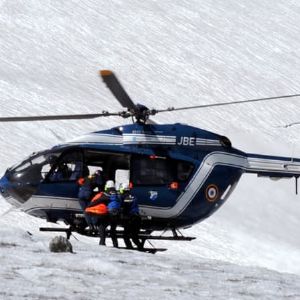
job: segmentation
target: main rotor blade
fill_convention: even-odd
[[[272,97],[262,98],[245,100],[239,101],[225,102],[210,104],[198,105],[194,106],[182,107],[178,108],[170,107],[166,109],[162,110],[155,110],[156,113],[172,111],[186,110],[191,109],[200,108],[204,108],[213,107],[230,105],[241,104],[255,102],[260,102],[273,100],[278,99],[289,98],[296,97],[300,97],[300,94],[294,94],[292,95],[287,95]]]
[[[94,114],[87,114],[67,115],[62,115],[42,116],[38,116],[18,117],[0,117],[0,122],[15,122],[34,121],[40,121],[61,120],[68,120],[91,119],[100,117],[113,116],[118,116],[122,114],[120,113],[114,113],[102,112],[104,113]]]
[[[101,69],[100,74],[103,80],[112,93],[123,107],[125,107],[129,109],[135,109],[135,105],[136,106],[128,95],[125,90],[112,71],[108,70],[102,70]]]

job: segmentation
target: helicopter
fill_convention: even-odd
[[[79,120],[113,116],[124,118],[132,118],[132,124],[121,125],[113,128],[89,133],[46,150],[31,154],[20,163],[8,168],[0,181],[0,193],[12,205],[33,216],[55,223],[62,220],[69,228],[40,228],[44,231],[66,231],[68,239],[73,231],[86,235],[90,235],[85,229],[87,225],[78,201],[78,178],[85,176],[95,170],[100,169],[107,179],[121,182],[125,178],[131,186],[131,192],[138,200],[142,222],[141,227],[141,239],[191,240],[195,238],[178,235],[178,229],[187,228],[208,218],[226,202],[244,173],[250,173],[276,180],[283,178],[295,178],[297,191],[297,181],[300,175],[300,159],[247,153],[233,147],[229,138],[210,131],[180,123],[170,124],[157,124],[150,118],[156,114],[175,111],[266,101],[300,96],[299,94],[202,105],[162,109],[150,109],[141,104],[135,104],[129,96],[114,73],[109,70],[101,70],[100,75],[105,84],[124,109],[118,112],[101,111],[101,113],[87,114],[14,117],[0,117],[0,122],[16,122],[75,119]],[[55,178],[54,174],[61,165],[67,166],[68,174],[61,178]],[[153,236],[151,232],[172,230],[172,237]]]

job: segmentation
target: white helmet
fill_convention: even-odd
[[[105,190],[114,189],[115,189],[115,184],[113,180],[108,180],[105,185]]]

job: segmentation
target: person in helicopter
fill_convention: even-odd
[[[92,199],[90,204],[86,207],[85,212],[96,219],[98,219],[96,223],[98,227],[100,239],[99,244],[102,245],[106,245],[106,229],[110,224],[110,234],[112,241],[114,247],[118,247],[118,243],[117,239],[116,230],[118,220],[118,216],[120,211],[121,202],[119,196],[116,191],[114,181],[112,180],[108,180],[105,185],[104,192],[100,192],[95,195]]]
[[[81,177],[85,177],[89,175],[89,169],[87,165],[82,161],[77,161],[76,163],[75,161],[75,166],[73,171],[69,179],[72,180],[77,180]]]
[[[141,220],[139,212],[139,206],[138,208],[137,198],[130,193],[130,188],[128,183],[121,183],[119,191],[121,196],[122,202],[121,207],[122,205],[122,218],[124,229],[124,242],[127,249],[133,249],[132,242],[131,244],[130,237],[131,237],[133,242],[137,247],[140,251],[143,247],[142,243],[138,237],[140,230],[141,224]]]
[[[97,220],[96,220],[91,216],[85,212],[85,210],[90,203],[91,200],[93,196],[94,191],[96,188],[98,193],[99,192],[104,189],[103,188],[103,178],[101,170],[97,170],[94,174],[79,178],[77,182],[79,186],[79,190],[78,197],[80,206],[82,209],[86,222],[89,227],[90,230],[94,230]]]
[[[70,176],[72,172],[69,168],[67,164],[63,162],[59,162],[56,167],[51,174],[49,178],[52,181],[61,181],[69,179]],[[53,166],[54,165],[50,163],[51,169]]]

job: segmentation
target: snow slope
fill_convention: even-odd
[[[248,99],[300,92],[300,47],[299,28],[300,4],[296,1],[273,0],[183,1],[116,1],[75,0],[66,2],[51,0],[41,2],[29,0],[0,0],[0,68],[1,116],[100,112],[104,110],[118,111],[120,106],[98,77],[98,70],[108,68],[114,70],[133,99],[150,107],[161,108]],[[200,296],[239,299],[264,298],[272,300],[277,293],[279,298],[300,298],[300,241],[299,234],[300,198],[294,194],[294,184],[290,179],[277,182],[245,175],[227,203],[212,218],[184,232],[198,237],[191,243],[161,243],[170,249],[165,253],[153,256],[97,247],[96,242],[77,237],[79,241],[73,239],[76,255],[55,255],[48,253],[47,244],[52,235],[40,234],[37,229],[44,222],[15,211],[5,213],[11,207],[0,198],[1,227],[0,232],[1,280],[0,298],[27,299],[80,299],[95,298],[99,293],[105,298],[120,298],[114,288],[113,281],[118,280],[125,298],[134,295],[141,299],[143,293],[150,299],[159,297],[196,298]],[[228,136],[237,148],[249,152],[300,157],[299,125],[283,129],[283,125],[299,121],[300,97],[269,103],[161,114],[153,118],[158,122],[183,122]],[[86,132],[114,126],[124,121],[112,117],[90,121],[70,121],[0,124],[1,172],[33,151],[43,149]],[[91,289],[100,278],[108,288],[97,286],[96,290]],[[134,285],[131,291],[127,285]]]

